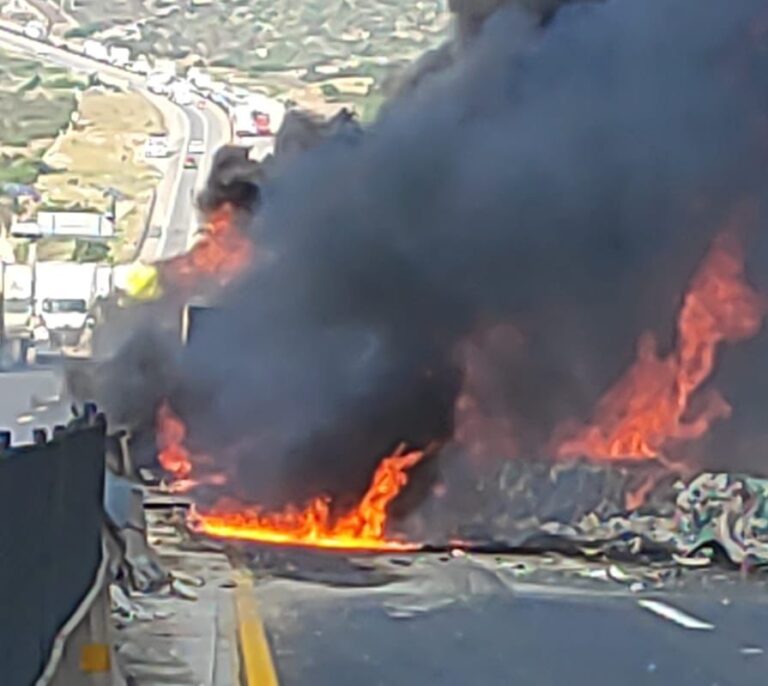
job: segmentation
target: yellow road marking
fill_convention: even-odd
[[[244,572],[239,572],[236,577],[237,587],[235,598],[240,649],[246,686],[280,686],[263,624],[259,612],[250,575]]]

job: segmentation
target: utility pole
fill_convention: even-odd
[[[36,315],[36,300],[37,296],[36,281],[36,272],[38,248],[38,238],[32,238],[29,243],[28,260],[31,269],[30,296],[30,303],[33,319]]]

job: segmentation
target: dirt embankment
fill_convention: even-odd
[[[163,131],[164,126],[161,114],[139,94],[91,89],[83,93],[75,120],[67,130],[60,135],[45,155],[44,162],[55,171],[40,176],[37,183],[43,205],[59,208],[77,208],[110,211],[112,196],[116,196],[117,241],[110,248],[111,256],[118,261],[132,253],[140,237],[151,206],[152,194],[161,173],[143,159],[143,144],[150,133]],[[41,258],[52,257],[65,258],[74,248],[70,241],[51,241],[41,247]]]

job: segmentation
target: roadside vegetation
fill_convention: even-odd
[[[139,94],[115,92],[94,88],[83,93],[76,121],[65,131],[45,153],[43,161],[52,172],[38,177],[37,188],[47,209],[87,209],[108,212],[112,209],[113,196],[117,198],[115,206],[119,238],[110,249],[110,257],[119,261],[132,255],[145,227],[154,189],[160,178],[160,172],[143,160],[143,145],[149,133],[163,129],[163,120],[159,112]],[[66,248],[74,258],[86,261],[103,256],[104,250],[94,246],[75,245],[71,242],[49,241],[47,245],[41,245],[41,255]]]
[[[22,58],[0,51],[0,183],[32,184],[45,168],[42,157],[55,138],[68,126],[72,115],[78,107],[78,90],[87,87],[87,79],[77,79],[63,69],[47,68],[35,61]]]
[[[15,212],[20,219],[30,218],[38,209],[111,211],[113,195],[118,198],[115,204],[118,238],[109,245],[91,242],[49,239],[40,242],[39,259],[117,260],[130,259],[142,234],[160,172],[143,160],[143,144],[148,134],[164,128],[161,114],[139,94],[118,92],[102,88],[93,79],[0,51],[0,224],[7,228]],[[34,192],[19,197],[19,186],[30,187]],[[23,254],[23,247],[16,245],[17,254]]]
[[[15,186],[32,186],[41,174],[49,170],[43,159],[46,151],[53,143],[58,135],[68,126],[78,106],[78,90],[87,87],[87,79],[76,80],[66,70],[45,67],[38,62],[0,51],[0,226],[9,227],[14,210],[18,210],[18,193]]]
[[[278,94],[305,105],[352,104],[369,117],[375,112],[383,84],[425,51],[443,42],[448,28],[447,0],[232,0],[119,0],[107,3],[100,0],[65,0],[63,8],[81,24],[68,32],[131,47],[134,52],[169,57],[190,65],[197,64],[211,67],[229,82]]]

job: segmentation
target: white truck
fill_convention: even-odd
[[[184,80],[173,80],[169,87],[169,94],[172,101],[179,105],[186,106],[192,104],[193,98],[192,88],[188,82]]]
[[[148,90],[152,93],[158,95],[168,95],[170,86],[173,76],[163,71],[153,71],[147,75],[146,84]]]
[[[77,236],[99,238],[109,238],[114,236],[114,222],[112,218],[100,212],[76,211],[39,211],[36,219],[41,235],[50,236]]]
[[[128,64],[127,67],[130,71],[137,73],[146,75],[150,74],[152,70],[151,65],[147,56],[143,54],[139,54],[133,62]]]
[[[127,67],[130,62],[132,57],[130,48],[122,46],[110,46],[108,49],[109,62],[114,65],[123,68]]]
[[[35,331],[35,344],[42,348],[48,347],[53,350],[59,350],[64,346],[76,346],[91,319],[89,312],[99,291],[98,265],[51,261],[37,263],[35,269],[35,303],[34,307],[37,324]]]
[[[187,73],[187,79],[201,92],[205,94],[213,90],[214,84],[212,76],[198,67],[190,67]]]
[[[281,125],[285,115],[285,106],[277,100],[261,94],[250,94],[231,109],[231,118],[233,131],[238,142],[245,145],[251,143],[254,138],[275,135]]]
[[[177,67],[174,60],[166,58],[159,58],[154,61],[154,72],[166,74],[168,76],[169,80],[176,77],[177,73]]]
[[[45,24],[38,20],[29,20],[24,26],[24,35],[34,40],[44,40],[48,34],[48,30]]]
[[[109,59],[109,55],[108,48],[102,43],[96,40],[90,39],[84,40],[83,48],[83,52],[86,56],[96,60],[107,62]]]

